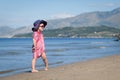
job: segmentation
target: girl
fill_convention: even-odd
[[[37,72],[39,71],[35,69],[36,60],[41,57],[42,58],[45,65],[45,70],[48,70],[48,62],[45,52],[44,40],[42,32],[45,27],[47,24],[47,22],[43,20],[39,20],[35,21],[33,25],[35,26],[32,28],[33,34],[33,43],[32,50],[33,54],[32,65],[32,71],[30,72]]]

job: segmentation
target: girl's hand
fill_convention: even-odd
[[[32,47],[32,51],[34,54],[35,48],[35,47]]]

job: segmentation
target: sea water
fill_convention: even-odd
[[[54,67],[72,63],[86,60],[103,57],[118,54],[120,54],[120,41],[114,41],[114,39],[112,38],[45,38],[45,42],[46,54],[48,59],[49,65],[49,67]],[[32,51],[31,53],[32,42],[32,39],[30,38],[0,38],[0,77],[11,75],[24,72],[29,72],[31,69]],[[44,64],[41,58],[37,60],[36,67],[39,70],[43,69],[44,65]]]

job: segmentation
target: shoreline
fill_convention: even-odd
[[[120,59],[120,55],[118,54],[119,55],[114,55],[101,58],[94,59],[82,61],[80,62],[69,64],[67,64],[65,65],[52,68],[51,68],[47,71],[41,70],[37,73],[26,72],[24,73],[12,75],[10,76],[0,77],[0,80],[33,80],[33,79],[37,80],[41,79],[39,80],[119,80],[120,78],[120,63],[119,65]]]
[[[81,39],[84,38],[82,39],[87,38],[94,38],[92,39],[96,38],[94,39],[99,38],[97,39],[104,38],[113,38],[114,40],[114,37],[43,37],[46,38],[52,38],[50,39],[59,38],[73,38],[71,39],[75,38],[79,38]],[[16,39],[19,38],[17,39],[22,38],[31,39],[31,37],[9,37],[11,38],[7,37],[0,37],[0,39],[5,39],[3,38],[10,39]]]

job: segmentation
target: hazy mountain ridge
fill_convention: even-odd
[[[119,23],[120,19],[120,8],[118,8],[111,11],[107,11],[101,12],[100,11],[85,13],[81,14],[74,17],[63,19],[61,19],[49,21],[50,24],[49,24],[48,28],[59,28],[67,26],[79,27],[82,26],[80,27],[85,26],[97,26],[104,25],[113,27],[120,28],[120,21]]]
[[[0,29],[0,37],[10,37],[12,32],[14,31],[14,29],[10,27],[6,26],[1,26]]]
[[[97,11],[93,12],[83,13],[74,17],[72,17],[61,19],[48,20],[48,24],[46,28],[47,29],[55,29],[67,27],[71,26],[74,27],[84,27],[97,26],[95,27],[99,26],[104,25],[111,27],[118,28],[120,29],[120,7],[113,10],[109,11]],[[7,26],[8,27],[2,26],[0,28],[0,37],[11,37],[18,34],[18,35],[21,34],[31,33],[32,32],[31,29],[33,27],[31,24],[30,26],[26,26],[15,29]]]
[[[1,26],[0,29],[0,37],[5,37],[10,38],[14,36],[15,35],[20,34],[24,34],[32,32],[31,30],[31,26],[26,26],[18,28],[13,28],[6,26]]]

